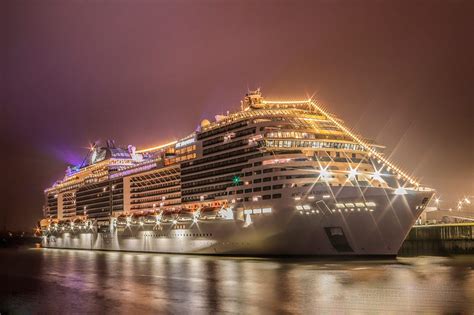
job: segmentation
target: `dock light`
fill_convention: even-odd
[[[297,196],[293,198],[295,199],[293,200],[297,201],[301,200],[301,197]]]
[[[204,196],[200,196],[200,201],[203,201],[204,200]]]
[[[144,225],[144,222],[139,222],[139,225],[142,226]]]
[[[310,195],[309,197],[308,195],[308,199],[312,200],[316,198],[315,197],[314,195]]]
[[[464,200],[467,204],[471,204],[471,201],[466,197],[465,196]]]
[[[177,223],[177,220],[173,220],[172,223],[175,224]]]

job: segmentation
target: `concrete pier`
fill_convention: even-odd
[[[472,223],[438,224],[428,225],[422,225],[414,226],[409,233],[399,252],[398,256],[436,255],[449,255],[470,254],[474,254],[474,222]]]

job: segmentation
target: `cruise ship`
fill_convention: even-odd
[[[44,217],[39,223],[43,247],[52,248],[222,255],[280,256],[395,256],[412,226],[428,204],[434,193],[391,162],[383,154],[384,147],[352,131],[338,118],[314,100],[276,101],[266,100],[257,89],[246,94],[238,111],[216,116],[211,120],[203,120],[195,131],[180,140],[150,148],[137,149],[133,146],[119,146],[113,141],[92,145],[82,165],[68,166],[64,178],[45,190]]]

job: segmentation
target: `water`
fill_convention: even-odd
[[[348,262],[308,259],[263,259],[133,253],[104,252],[46,249],[22,249],[18,250],[0,250],[0,313],[27,314],[34,313],[162,313],[185,314],[229,313],[250,314],[291,313],[401,313],[474,313],[474,258],[465,257],[458,259],[433,257],[401,258],[391,261],[370,261]]]

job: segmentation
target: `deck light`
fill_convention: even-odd
[[[357,169],[350,168],[349,173],[349,179],[352,179],[357,178],[355,177],[360,174],[358,172]]]
[[[321,169],[320,173],[320,177],[324,179],[325,179],[329,178],[330,174],[328,170],[327,169],[327,165],[326,167]]]
[[[403,195],[407,194],[407,193],[406,189],[402,187],[398,187],[395,191],[394,193],[397,195]]]

